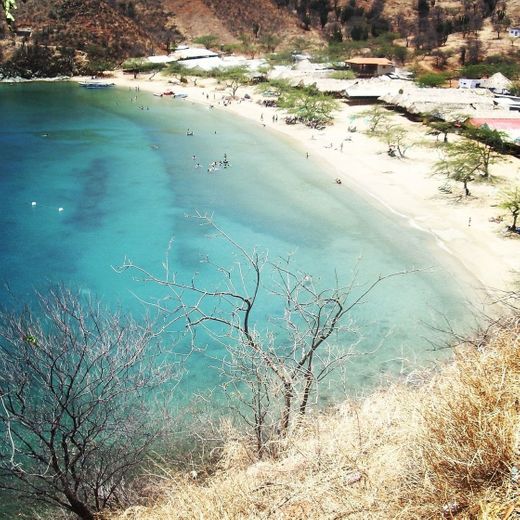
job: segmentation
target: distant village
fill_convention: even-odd
[[[520,145],[520,98],[510,94],[511,80],[500,73],[484,78],[461,78],[456,81],[450,81],[450,86],[441,88],[423,88],[415,83],[411,73],[399,68],[390,59],[358,56],[344,62],[345,69],[354,71],[357,79],[332,79],[328,77],[332,69],[330,64],[312,63],[310,55],[293,53],[293,65],[276,65],[268,73],[269,79],[285,79],[296,85],[315,85],[318,89],[350,104],[373,104],[378,102],[402,111],[413,117],[427,114],[437,119],[451,122],[464,121],[474,126],[486,125],[493,130],[498,130],[506,134],[511,142]],[[267,63],[262,59],[250,59],[239,56],[223,56],[209,49],[181,45],[168,56],[151,56],[147,59],[154,64],[176,62],[189,69],[195,68],[207,71],[217,68],[244,66],[254,73]],[[509,28],[509,34],[520,38],[520,27]]]

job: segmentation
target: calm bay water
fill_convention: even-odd
[[[188,217],[197,211],[212,213],[217,223],[247,250],[258,245],[273,258],[293,253],[293,264],[329,285],[334,283],[336,273],[342,283],[347,285],[357,266],[359,282],[369,282],[379,275],[414,267],[429,268],[426,272],[395,278],[381,285],[366,303],[352,314],[365,340],[359,348],[369,350],[386,337],[384,345],[376,354],[355,362],[350,384],[356,387],[400,366],[399,357],[424,359],[430,324],[439,323],[441,313],[450,316],[455,323],[465,323],[467,316],[466,296],[472,294],[471,280],[463,277],[459,266],[439,249],[430,236],[407,226],[406,222],[350,191],[347,185],[338,186],[320,171],[320,165],[279,137],[245,121],[183,101],[155,98],[150,94],[124,90],[90,91],[73,84],[0,85],[0,282],[6,282],[21,299],[29,298],[33,288],[43,288],[59,280],[101,297],[106,302],[137,314],[144,310],[133,294],[151,295],[158,289],[142,286],[128,274],[117,274],[112,267],[122,263],[125,256],[159,275],[169,241],[174,238],[170,258],[172,269],[187,279],[197,271],[210,287],[215,284],[204,258],[223,264],[233,262],[233,253],[219,241],[209,240],[205,229]],[[219,347],[208,345],[208,353],[191,358],[185,387],[188,392],[208,388],[217,384],[217,375],[210,367],[209,356],[219,355]],[[211,161],[222,160],[226,152],[232,167],[209,175],[205,169]],[[257,319],[264,324],[271,312],[268,302],[263,302]],[[195,155],[203,168],[197,169],[191,155]],[[194,136],[186,136],[186,128],[194,129]]]

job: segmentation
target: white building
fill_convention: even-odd
[[[459,88],[466,88],[468,89],[477,88],[481,87],[482,81],[481,79],[474,79],[463,78],[459,79]]]
[[[508,32],[509,36],[516,37],[520,37],[520,27],[512,27],[508,29]]]

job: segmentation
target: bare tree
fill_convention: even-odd
[[[151,403],[162,385],[172,380],[172,368],[164,364],[150,323],[139,325],[130,318],[110,313],[94,302],[81,300],[68,290],[60,288],[38,296],[39,314],[27,309],[17,313],[3,312],[0,316],[0,488],[24,500],[72,512],[82,519],[93,520],[97,513],[112,506],[125,504],[127,486],[157,438],[161,428],[151,414],[158,412]]]
[[[349,286],[320,289],[311,276],[293,269],[289,261],[270,262],[267,254],[256,250],[248,252],[236,242],[207,215],[197,214],[196,217],[202,225],[208,226],[214,236],[224,240],[238,256],[234,266],[227,268],[209,263],[221,275],[217,287],[207,288],[197,275],[188,281],[181,281],[170,269],[168,260],[164,265],[164,277],[158,277],[127,259],[119,269],[139,272],[142,280],[167,288],[167,297],[147,302],[163,311],[173,323],[182,320],[192,333],[196,348],[196,331],[201,328],[214,340],[223,345],[230,357],[224,361],[224,369],[229,376],[224,386],[232,389],[242,403],[247,402],[248,411],[243,408],[243,416],[253,429],[260,455],[266,440],[267,414],[274,410],[278,417],[275,428],[277,434],[284,436],[296,418],[305,415],[312,395],[316,395],[318,385],[351,354],[346,336],[335,336],[348,327],[347,319],[353,308],[363,303],[368,295],[384,280],[399,273],[381,276],[368,285],[355,285],[353,281]],[[260,324],[257,318],[266,297],[278,311],[272,311],[267,324]]]

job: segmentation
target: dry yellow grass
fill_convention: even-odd
[[[519,468],[520,320],[513,318],[503,322],[484,349],[467,348],[458,352],[454,362],[444,368],[428,382],[420,385],[397,385],[375,393],[360,403],[346,403],[330,414],[309,419],[303,427],[293,432],[280,448],[276,459],[251,462],[253,456],[247,446],[235,440],[225,447],[217,473],[203,481],[194,475],[178,473],[162,487],[159,500],[147,507],[134,507],[113,518],[117,520],[228,519],[332,519],[341,518],[364,519],[423,519],[444,518],[512,520],[520,507],[520,491],[512,476],[513,465]]]

